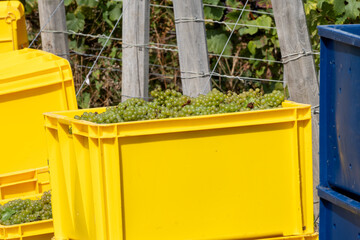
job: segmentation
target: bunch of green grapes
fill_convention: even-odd
[[[22,200],[23,199],[18,199],[8,202],[4,205],[0,205],[0,225],[10,225],[19,224],[37,221],[42,220],[52,219],[52,214],[51,195],[50,191],[48,191],[43,193],[41,199],[33,200],[28,199]]]
[[[223,93],[215,89],[205,95],[201,95],[195,98],[188,97],[174,90],[162,91],[158,88],[151,92],[153,100],[149,102],[136,98],[129,99],[114,107],[109,107],[104,113],[90,113],[86,112],[80,116],[75,116],[75,119],[89,121],[102,124],[145,120],[171,118],[193,116],[239,112],[245,111],[262,110],[281,107],[281,104],[284,100],[284,93],[280,91],[276,90],[268,94],[262,94],[259,88],[238,94],[234,92]]]

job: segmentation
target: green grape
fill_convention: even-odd
[[[51,195],[51,191],[43,192],[41,199],[36,200],[24,199],[26,200],[18,199],[14,200],[7,203],[2,206],[0,204],[0,225],[10,225],[19,224],[36,221],[43,220],[52,219]]]
[[[230,113],[246,111],[262,110],[280,107],[285,98],[283,92],[276,90],[267,94],[263,94],[259,88],[249,90],[238,94],[230,91],[225,94],[215,89],[204,95],[200,95],[195,98],[188,97],[174,90],[169,90],[163,91],[158,87],[150,93],[153,99],[149,102],[136,98],[128,99],[116,106],[107,108],[105,112],[99,114],[95,113],[86,112],[79,116],[75,116],[75,119],[89,121],[102,124],[158,119],[172,118],[216,114]]]

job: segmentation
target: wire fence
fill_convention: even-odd
[[[247,46],[240,45],[239,49],[228,54],[227,48],[234,39],[234,32],[244,29],[253,30],[276,31],[275,25],[260,25],[253,19],[247,22],[243,21],[245,13],[274,18],[271,11],[249,9],[248,0],[240,7],[234,7],[221,5],[203,4],[205,7],[238,14],[236,21],[224,17],[220,20],[204,18],[205,19],[190,18],[174,19],[169,13],[167,17],[172,24],[166,33],[171,36],[165,35],[152,25],[151,33],[152,41],[145,45],[136,45],[123,42],[120,34],[115,34],[121,24],[122,12],[109,34],[104,33],[99,34],[80,32],[71,30],[63,31],[45,29],[47,24],[37,33],[30,46],[34,46],[41,32],[50,33],[63,33],[68,35],[72,42],[96,41],[102,43],[82,49],[71,46],[70,53],[58,54],[62,56],[69,55],[73,67],[77,93],[80,101],[84,101],[83,93],[91,93],[104,91],[109,92],[120,91],[122,67],[121,51],[125,48],[145,48],[150,50],[150,81],[159,82],[167,88],[169,84],[180,85],[182,74],[191,74],[187,78],[209,77],[215,87],[222,88],[223,84],[232,90],[254,84],[258,86],[265,83],[282,83],[282,65],[306,55],[319,54],[312,52],[301,52],[294,55],[281,57],[276,59],[268,53],[263,59],[254,54],[245,57],[241,54]],[[225,34],[226,42],[220,49],[218,53],[209,51],[209,57],[212,69],[209,74],[202,74],[191,72],[184,72],[180,70],[179,65],[175,31],[175,25],[182,22],[204,22],[207,27],[211,31],[215,28],[225,27],[229,33]],[[157,9],[163,9],[167,11],[173,11],[172,1],[168,0],[152,1],[150,5],[152,10]],[[101,104],[111,104],[115,98],[121,96],[112,94],[106,101],[102,101]],[[266,70],[258,71],[253,75],[249,74],[250,70],[254,65]],[[235,43],[241,42],[244,37],[238,34]],[[96,97],[90,97],[88,105],[92,102],[96,102]],[[131,0],[116,0],[117,3]],[[272,69],[278,69],[276,73],[272,73]],[[58,5],[51,16],[58,10]],[[237,46],[231,46],[234,51]],[[85,87],[90,85],[90,88]]]

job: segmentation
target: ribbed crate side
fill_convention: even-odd
[[[123,214],[122,209],[123,207],[121,190],[123,187],[121,184],[122,175],[120,173],[121,169],[120,162],[120,150],[119,138],[108,138],[106,139],[101,139],[100,144],[101,150],[103,154],[101,154],[105,174],[104,178],[106,198],[106,210],[107,214],[106,225],[108,229],[112,229],[109,232],[109,239],[123,239]]]
[[[60,152],[60,144],[57,130],[53,128],[46,127],[45,130],[46,134],[48,155],[49,159],[50,177],[50,182],[52,186],[52,208],[54,223],[54,230],[59,237],[65,237],[70,230],[69,225],[72,225],[72,220],[69,215],[69,206],[68,204],[65,186],[63,183],[65,179],[64,172],[62,164],[62,160]]]
[[[312,147],[307,143],[312,141],[312,133],[311,120],[302,120],[298,122],[298,131],[299,141],[298,145],[299,151],[299,159],[300,175],[302,207],[303,216],[304,234],[311,234],[314,232],[313,215],[313,179],[312,156]]]

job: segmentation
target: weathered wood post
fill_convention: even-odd
[[[54,54],[69,60],[69,47],[67,30],[66,23],[65,7],[63,2],[52,17],[50,21],[49,20],[51,15],[57,7],[61,2],[61,0],[39,0],[38,4],[40,23],[41,28],[49,21],[41,34],[42,42],[42,48],[43,50]]]
[[[211,83],[209,80],[209,63],[204,18],[203,5],[202,0],[173,0],[176,27],[177,43],[179,51],[179,56],[183,93],[186,95],[194,97],[201,93],[208,93],[211,89]]]
[[[302,0],[295,0],[291,1],[285,0],[272,0],[273,9],[280,45],[281,52],[284,63],[284,78],[288,87],[290,99],[297,102],[310,104],[314,107],[319,105],[319,86],[312,52],[312,48],[309,36],[303,2]],[[313,178],[314,202],[318,202],[318,197],[316,188],[319,183],[319,115],[312,112],[313,155]],[[314,204],[314,214],[318,217],[319,208],[318,204]]]
[[[140,97],[144,98],[148,97],[149,66],[149,51],[148,47],[149,41],[150,15],[150,5],[149,0],[123,0],[123,18],[122,31],[123,45],[122,68],[122,95],[123,93],[122,101],[123,101],[131,97]]]

